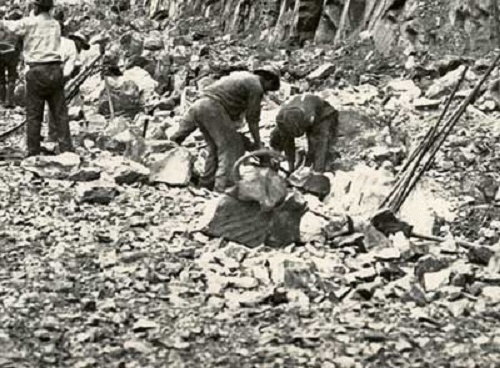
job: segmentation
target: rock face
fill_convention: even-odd
[[[496,12],[491,1],[479,0],[462,1],[456,0],[419,1],[415,0],[216,0],[209,1],[194,0],[154,0],[149,2],[149,12],[152,17],[161,13],[174,20],[193,15],[221,19],[220,28],[224,33],[254,35],[273,44],[288,43],[303,44],[307,41],[328,44],[335,44],[364,32],[372,41],[377,50],[385,54],[404,51],[406,55],[419,50],[422,45],[435,45],[438,50],[440,44],[457,44],[457,53],[472,50],[486,50],[491,47],[491,40],[498,38],[498,26],[492,26]]]

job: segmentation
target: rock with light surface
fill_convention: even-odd
[[[423,286],[427,292],[431,291],[435,291],[439,289],[444,286],[448,285],[450,281],[451,269],[444,269],[440,271],[425,273],[423,277]]]
[[[80,156],[74,153],[66,152],[59,155],[53,156],[33,156],[26,159],[21,163],[22,167],[28,171],[35,173],[41,177],[53,179],[67,179],[72,171],[76,170],[79,166],[81,162]]]
[[[129,350],[137,353],[144,354],[150,354],[152,350],[151,346],[145,342],[138,340],[128,340],[130,341],[126,341],[123,345],[124,350]]]
[[[106,119],[103,115],[99,114],[89,114],[87,115],[86,116],[86,122],[88,126],[88,130],[92,132],[98,131],[102,131],[105,127],[107,123]]]
[[[256,288],[259,284],[258,280],[252,277],[229,277],[227,278],[228,286],[243,289],[252,289]]]
[[[191,177],[193,162],[193,157],[187,149],[180,147],[178,147],[164,154],[163,158],[158,162],[155,163],[150,166],[151,173],[149,178],[151,183],[163,183],[178,186],[188,186]]]
[[[158,86],[158,82],[153,79],[149,73],[145,70],[141,68],[137,67],[133,67],[133,68],[126,70],[121,78],[121,83],[131,82],[138,86],[141,102],[142,104],[152,98],[155,94],[155,90]]]
[[[490,302],[494,304],[499,304],[500,302],[500,286],[485,286],[482,290],[482,296],[488,300]]]
[[[409,102],[410,102],[419,97],[422,93],[420,89],[415,84],[412,80],[394,80],[389,82],[386,87],[387,91]]]
[[[381,260],[386,261],[400,259],[401,255],[400,249],[391,247],[392,248],[384,248],[379,250],[374,253],[375,258]]]
[[[335,64],[331,63],[327,63],[319,67],[307,75],[306,79],[313,81],[314,80],[322,79],[327,77],[334,72],[336,68]]]
[[[335,208],[336,212],[348,214],[352,216],[357,215],[363,215],[377,211],[382,201],[389,192],[394,181],[393,175],[385,170],[378,170],[361,164],[356,166],[350,172],[337,171],[334,179],[332,183],[331,192],[324,201],[326,207]]]
[[[324,228],[328,225],[328,221],[324,218],[311,213],[312,212],[306,212],[302,218],[300,225],[300,233],[301,241],[308,242],[317,241],[321,243],[325,241],[325,237]]]
[[[454,70],[446,74],[442,77],[434,81],[430,88],[425,92],[425,97],[432,99],[441,97],[450,92],[453,87],[457,84],[459,80],[461,75],[465,69],[465,66],[461,65],[461,66]],[[466,75],[466,80],[471,80],[475,79],[475,74],[469,70]]]
[[[68,109],[68,119],[71,121],[76,121],[80,120],[84,118],[84,112],[81,106],[70,106]]]
[[[136,332],[147,331],[145,330],[155,329],[159,328],[159,325],[155,322],[151,320],[144,319],[140,319],[133,325],[132,329]]]
[[[357,368],[356,360],[352,357],[344,356],[339,356],[341,357],[336,357],[333,361],[336,367],[341,368]]]

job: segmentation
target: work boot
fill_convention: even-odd
[[[4,84],[0,84],[0,104],[3,105],[5,104],[6,94],[6,85]]]
[[[8,108],[14,108],[15,106],[15,83],[9,83],[7,93],[5,106]]]

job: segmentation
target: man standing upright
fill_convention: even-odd
[[[18,68],[22,46],[22,39],[15,35],[8,33],[0,37],[6,46],[11,46],[11,49],[5,51],[0,54],[0,104],[4,104],[8,108],[12,108],[15,106],[14,99],[15,86],[19,75],[18,72]],[[10,13],[5,18],[9,20],[18,20],[22,18],[22,11],[16,7],[12,9]]]
[[[47,100],[50,109],[54,116],[58,134],[59,147],[61,152],[72,151],[73,147],[69,127],[67,106],[65,101],[62,59],[60,54],[61,32],[59,23],[49,14],[54,5],[53,0],[34,0],[34,16],[15,21],[0,21],[0,29],[5,29],[23,38],[23,51],[25,63],[29,68],[26,74],[27,145],[28,149],[28,156],[39,155],[41,151],[41,126],[43,119],[44,105]]]
[[[250,72],[234,72],[211,85],[205,89],[202,96],[189,109],[181,121],[179,129],[170,139],[180,145],[198,126],[207,143],[209,154],[206,160],[205,171],[200,181],[201,186],[221,192],[233,184],[232,171],[233,165],[245,153],[245,145],[241,135],[237,131],[237,121],[244,112],[253,139],[254,148],[258,149],[261,145],[259,129],[261,110],[261,101],[265,92],[278,90],[280,85],[280,71],[276,68],[269,66]]]
[[[90,47],[87,37],[78,32],[67,37],[64,22],[64,13],[60,11],[53,17],[59,22],[61,29],[61,47],[60,51],[63,65],[63,73],[64,83],[75,77],[80,72],[81,68],[80,54],[81,50],[88,50]],[[49,127],[48,135],[49,141],[56,142],[58,141],[58,131],[56,121],[51,110],[50,110],[47,118]]]

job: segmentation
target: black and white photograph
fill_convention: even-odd
[[[500,0],[0,0],[0,368],[500,368]]]

